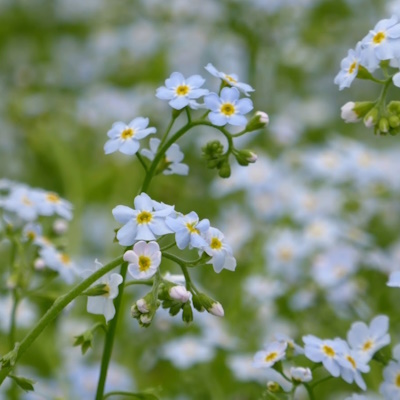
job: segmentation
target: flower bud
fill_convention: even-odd
[[[247,132],[249,132],[264,128],[269,122],[269,117],[266,113],[261,111],[257,111],[247,124],[245,128]]]
[[[365,115],[364,119],[364,123],[367,128],[369,128],[375,126],[377,123],[379,113],[378,109],[374,107]]]
[[[169,294],[171,298],[178,301],[182,303],[186,303],[190,299],[192,295],[184,286],[180,285],[175,285],[177,286],[174,286],[169,290]]]
[[[193,320],[193,313],[192,308],[190,304],[190,302],[186,302],[183,307],[182,320],[186,323],[188,324],[192,322]]]
[[[273,381],[268,381],[267,384],[267,389],[271,392],[276,392],[280,391],[280,387],[278,383]]]
[[[360,120],[359,116],[355,113],[354,109],[355,103],[353,102],[348,102],[342,106],[341,109],[341,118],[347,123],[354,123],[359,121]]]
[[[109,293],[109,286],[110,285],[102,283],[104,284],[99,284],[92,287],[86,290],[83,294],[87,296],[102,296]]]
[[[225,160],[222,164],[219,170],[219,176],[222,178],[229,178],[231,174],[231,168],[228,160]]]
[[[142,298],[136,301],[136,303],[137,309],[141,312],[139,313],[145,314],[149,312],[150,310],[148,305],[145,299]]]
[[[396,128],[400,126],[400,118],[396,115],[391,115],[388,119],[390,127],[392,128]]]
[[[131,316],[134,318],[138,318],[141,314],[136,304],[134,304],[133,306],[132,304],[131,311]]]
[[[224,316],[224,310],[222,306],[219,302],[214,302],[216,303],[213,303],[211,308],[207,309],[207,311],[211,314],[215,316],[222,317]]]
[[[41,258],[36,258],[34,261],[33,265],[35,269],[39,271],[40,270],[44,270],[46,265],[43,259]]]
[[[246,166],[250,163],[255,163],[257,159],[257,155],[251,151],[246,149],[236,152],[235,155],[236,159],[240,165],[245,166]]]
[[[53,231],[58,235],[62,235],[66,233],[68,229],[68,223],[66,220],[62,219],[56,219],[53,224]]]
[[[290,370],[290,374],[293,380],[299,382],[308,382],[312,380],[312,374],[310,369],[309,368],[297,367],[291,367]]]
[[[142,314],[139,319],[140,319],[140,323],[144,326],[146,327],[150,325],[152,320],[152,316],[146,314]]]
[[[386,133],[389,131],[389,127],[390,128],[388,119],[384,117],[382,117],[379,121],[379,129],[381,133]]]

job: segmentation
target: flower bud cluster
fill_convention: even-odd
[[[143,327],[149,327],[157,310],[160,305],[160,301],[154,299],[153,291],[151,291],[142,298],[136,301],[136,303],[132,305],[131,310],[131,316],[138,320],[139,324]]]

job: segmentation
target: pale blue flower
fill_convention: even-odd
[[[38,205],[39,214],[46,216],[51,216],[56,214],[68,220],[72,220],[72,211],[73,207],[71,203],[66,200],[62,199],[59,195],[53,192],[49,192],[42,190],[35,190],[33,197],[36,201]]]
[[[140,240],[154,240],[158,237],[172,232],[165,223],[165,218],[174,212],[174,207],[153,201],[145,192],[135,197],[134,201],[135,209],[126,206],[120,205],[114,208],[112,212],[115,219],[124,226],[117,231],[117,238],[120,245],[129,246]]]
[[[205,79],[199,75],[193,75],[186,79],[180,72],[174,72],[165,82],[165,86],[159,87],[156,91],[156,97],[162,100],[169,100],[169,105],[173,108],[179,110],[189,105],[192,108],[196,109],[200,107],[194,100],[208,94],[208,90],[199,88],[205,83]]]
[[[128,125],[122,122],[115,122],[107,133],[107,135],[110,139],[105,143],[104,148],[105,154],[109,154],[119,150],[122,154],[132,155],[136,154],[139,149],[140,145],[139,141],[147,136],[156,132],[156,128],[152,127],[148,128],[149,120],[148,118],[138,117],[131,121]]]
[[[210,228],[210,224],[208,219],[204,219],[200,222],[198,215],[194,212],[190,212],[189,214],[175,218],[167,217],[166,222],[167,226],[175,233],[175,238],[177,246],[181,250],[189,246],[189,248],[198,248],[202,249],[207,246],[207,242],[201,235],[206,233],[206,231]]]
[[[68,255],[57,250],[52,246],[43,247],[39,252],[40,257],[44,260],[46,266],[51,269],[57,271],[61,277],[65,280],[66,283],[70,284],[74,282],[77,272],[77,268],[75,264]]]
[[[378,68],[379,64],[382,60],[391,60],[400,56],[400,25],[396,16],[393,16],[389,19],[384,19],[378,22],[375,26],[362,40],[362,65],[366,67],[371,73]]]
[[[251,99],[239,99],[239,90],[235,88],[230,88],[226,87],[222,89],[220,98],[216,93],[209,93],[204,99],[206,107],[212,111],[207,115],[212,123],[217,126],[223,126],[228,123],[237,126],[243,126],[247,124],[247,118],[243,116],[254,108]]]
[[[188,175],[189,169],[188,165],[181,163],[184,157],[184,155],[180,148],[178,144],[175,143],[170,146],[166,152],[164,159],[164,163],[166,166],[162,173],[165,175],[169,175],[173,174],[182,175]],[[142,149],[141,154],[152,161],[153,161],[158,149],[160,143],[160,139],[156,138],[151,138],[149,144],[151,149]]]
[[[221,79],[229,85],[238,89],[242,92],[247,96],[249,96],[249,92],[253,92],[254,90],[251,86],[245,83],[239,81],[239,79],[237,75],[232,73],[233,74],[227,74],[223,72],[219,71],[210,63],[209,62],[205,68],[210,74]]]
[[[339,85],[339,90],[343,89],[350,86],[354,79],[356,78],[361,60],[361,55],[362,51],[361,42],[358,42],[355,51],[354,49],[350,49],[347,56],[341,62],[341,70],[336,76],[334,80],[335,84]]]

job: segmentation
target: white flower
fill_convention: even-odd
[[[383,315],[379,315],[372,320],[369,326],[362,322],[356,322],[352,324],[351,328],[347,334],[347,340],[352,349],[362,356],[365,360],[369,361],[373,356],[375,352],[390,343],[390,335],[387,333],[389,325],[389,320],[387,316]]]
[[[42,258],[46,265],[48,267],[58,272],[62,278],[67,282],[65,283],[71,284],[75,280],[76,272],[76,267],[75,265],[67,254],[57,251],[53,246],[49,246],[42,248],[39,252],[40,257]]]
[[[339,90],[349,87],[357,75],[359,66],[361,59],[361,50],[362,52],[361,42],[358,42],[355,50],[350,49],[346,58],[341,61],[341,70],[336,76],[334,80],[335,84],[339,85]]]
[[[383,373],[384,380],[380,387],[380,392],[386,400],[395,400],[400,399],[400,362],[390,361],[388,365],[384,368]]]
[[[191,299],[192,295],[192,293],[187,290],[184,286],[180,285],[175,285],[177,286],[173,286],[169,291],[169,294],[171,298],[183,303],[185,303]]]
[[[105,154],[109,154],[119,150],[122,154],[132,155],[136,154],[139,149],[140,145],[138,141],[157,131],[154,127],[147,128],[149,122],[148,118],[139,117],[134,119],[127,125],[122,122],[115,122],[107,133],[107,135],[110,139],[105,143],[104,148]]]
[[[51,216],[56,214],[67,220],[72,220],[72,208],[73,208],[71,203],[63,199],[57,194],[53,192],[49,192],[42,190],[35,190],[34,197],[38,204],[39,215]]]
[[[389,281],[387,282],[387,286],[394,287],[400,287],[400,271],[395,271],[391,273],[389,277]]]
[[[165,82],[165,86],[158,88],[156,92],[156,97],[162,100],[170,100],[169,105],[173,108],[179,110],[189,105],[196,109],[199,106],[192,100],[202,97],[208,93],[208,89],[199,89],[205,83],[205,79],[199,75],[193,75],[186,79],[180,72],[174,72]]]
[[[213,265],[214,271],[218,273],[225,269],[232,271],[234,271],[236,267],[236,260],[233,256],[231,247],[226,243],[224,239],[224,235],[218,229],[210,227],[206,233],[205,233],[204,237],[207,242],[207,246],[204,247],[204,251],[213,258],[206,263]]]
[[[246,96],[250,96],[248,92],[253,92],[254,90],[251,86],[245,83],[241,82],[238,81],[238,76],[235,74],[229,74],[229,75],[219,71],[210,63],[204,68],[209,72],[209,73],[216,77],[221,79],[231,86],[235,87],[245,94]]]
[[[18,217],[26,221],[34,221],[38,217],[39,211],[39,203],[40,199],[35,196],[35,191],[30,189],[25,186],[20,185],[12,187],[8,196],[3,200],[1,205],[5,210],[16,213]]]
[[[400,72],[397,72],[397,73],[393,75],[392,80],[394,85],[398,87],[400,87]]]
[[[257,368],[268,368],[274,365],[278,361],[284,358],[286,353],[287,343],[285,342],[272,342],[266,346],[264,350],[260,351],[255,354],[254,359],[253,366]]]
[[[393,16],[389,19],[385,19],[378,22],[375,26],[362,40],[362,65],[366,67],[371,72],[378,68],[380,61],[394,59],[400,55],[400,25],[396,16]]]
[[[210,224],[208,219],[204,219],[199,221],[198,215],[194,212],[190,212],[189,214],[175,218],[167,217],[166,220],[166,224],[175,234],[175,238],[177,246],[181,250],[189,246],[189,248],[204,248],[207,244],[206,240],[200,235],[205,233],[209,228]]]
[[[107,323],[114,317],[115,313],[115,309],[113,301],[118,295],[118,286],[122,283],[123,279],[121,275],[117,273],[108,273],[93,284],[96,285],[103,284],[107,293],[99,296],[88,296],[87,309],[88,312],[93,314],[100,315],[104,315],[105,319]],[[99,269],[103,266],[98,260],[95,260],[95,270],[91,271],[85,272],[84,276],[88,276]]]
[[[330,374],[335,377],[339,377],[341,370],[341,365],[339,364],[339,360],[346,351],[347,343],[340,339],[328,340],[323,340],[316,337],[312,335],[308,335],[303,337],[305,345],[304,351],[307,358],[314,362],[321,362]]]
[[[293,380],[300,382],[308,382],[312,380],[312,374],[310,369],[309,368],[299,367],[291,367],[290,370],[290,376],[291,376]]]
[[[354,380],[361,389],[366,390],[366,385],[361,375],[361,372],[365,373],[370,371],[370,368],[367,364],[368,360],[367,360],[354,350],[351,350],[347,347],[342,356],[338,361],[342,368],[340,374],[342,378],[348,383],[352,383]]]
[[[139,241],[133,246],[133,250],[128,250],[123,256],[125,261],[129,262],[128,269],[129,273],[136,279],[147,279],[153,276],[156,272],[161,262],[161,254],[159,246],[157,242],[153,242],[147,243],[143,241]]]
[[[254,108],[251,100],[246,98],[244,99],[239,99],[239,89],[224,87],[221,92],[221,96],[219,96],[215,93],[208,94],[204,99],[206,107],[211,111],[208,115],[208,117],[213,124],[217,126],[223,126],[228,123],[235,126],[243,126],[247,124],[247,119],[243,116]]]
[[[120,205],[114,208],[112,211],[114,218],[120,223],[125,225],[117,231],[117,237],[120,245],[129,246],[139,240],[154,240],[159,236],[172,232],[165,223],[165,218],[174,212],[174,207],[153,201],[147,194],[143,193],[135,197],[134,201],[135,209]]]
[[[355,123],[361,120],[354,110],[355,104],[354,102],[348,102],[342,106],[341,109],[341,118],[347,123]]]
[[[178,144],[175,143],[170,146],[166,152],[163,162],[165,166],[163,173],[165,175],[177,174],[178,175],[188,175],[189,167],[185,164],[181,163],[184,157],[184,155],[180,148]],[[160,143],[160,139],[156,138],[151,138],[149,143],[150,145],[150,150],[144,148],[141,152],[142,155],[153,161],[157,152]]]
[[[254,114],[257,116],[259,116],[259,122],[260,122],[266,125],[269,124],[269,118],[268,114],[262,111],[258,111]]]

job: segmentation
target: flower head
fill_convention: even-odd
[[[242,92],[247,96],[249,96],[249,92],[253,92],[254,90],[251,86],[245,83],[239,81],[238,75],[234,74],[229,74],[229,75],[223,72],[219,71],[210,63],[209,62],[205,68],[209,73],[216,77],[221,79],[229,85],[238,89]]]
[[[260,351],[255,354],[254,359],[253,366],[257,368],[268,368],[274,365],[278,361],[284,358],[286,353],[287,343],[283,342],[272,342],[266,346],[264,350]]]
[[[116,273],[108,273],[95,282],[94,286],[100,284],[104,285],[103,289],[107,292],[103,294],[98,296],[88,296],[87,309],[89,313],[100,315],[104,315],[107,322],[113,318],[115,314],[115,309],[113,301],[118,295],[118,286],[122,283],[123,279],[121,275]],[[83,275],[88,276],[103,266],[98,260],[95,260],[95,271],[88,271]]]
[[[120,245],[129,246],[139,240],[154,240],[159,236],[172,232],[165,223],[165,218],[174,212],[174,207],[153,201],[145,192],[135,197],[134,201],[135,209],[121,205],[115,207],[112,211],[114,218],[120,223],[125,224],[118,230],[117,235]]]
[[[46,266],[58,272],[63,279],[70,285],[75,279],[76,273],[76,265],[67,254],[58,251],[52,246],[43,247],[39,252],[40,257],[44,260]]]
[[[186,79],[180,72],[174,72],[165,82],[165,86],[159,87],[156,92],[156,97],[162,100],[169,100],[169,105],[173,108],[179,110],[189,105],[193,108],[198,108],[197,102],[193,101],[209,93],[207,89],[199,89],[205,83],[205,79],[199,75],[193,75]]]
[[[239,99],[239,90],[234,87],[232,88],[226,87],[222,89],[220,98],[216,93],[209,93],[204,99],[206,107],[212,111],[207,115],[212,123],[217,126],[223,126],[228,123],[235,126],[243,126],[247,124],[247,120],[244,115],[253,109],[253,102],[249,99]]]
[[[143,241],[139,241],[133,246],[133,250],[128,250],[124,255],[124,260],[129,262],[128,269],[129,273],[136,279],[147,279],[153,276],[156,272],[161,262],[161,254],[159,246],[157,242],[153,242],[147,243]]]
[[[336,76],[334,80],[335,84],[339,85],[339,90],[349,87],[357,75],[361,59],[361,50],[362,52],[361,42],[358,42],[355,50],[349,49],[347,57],[342,60],[341,65],[341,70]]]
[[[105,143],[104,148],[105,154],[109,154],[119,150],[122,154],[132,155],[136,154],[139,149],[140,145],[138,141],[157,131],[154,127],[147,128],[149,122],[148,118],[139,117],[134,119],[127,125],[122,122],[115,122],[107,133],[107,135],[110,139]]]

